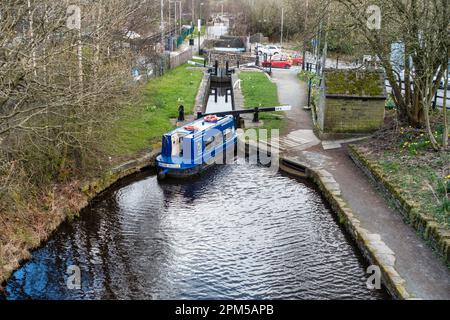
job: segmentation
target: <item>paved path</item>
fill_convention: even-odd
[[[346,141],[322,142],[312,133],[312,121],[307,111],[303,110],[306,100],[306,86],[296,78],[297,69],[291,70],[273,70],[273,78],[277,85],[280,103],[293,105],[292,111],[287,112],[288,120],[288,131],[280,140],[280,151],[290,156],[294,156],[313,164],[323,167],[332,174],[341,187],[343,197],[361,223],[361,227],[381,236],[382,241],[394,252],[396,257],[395,268],[402,278],[406,281],[405,286],[408,292],[414,297],[424,299],[450,299],[450,271],[444,264],[416,234],[412,227],[408,226],[402,219],[401,214],[390,208],[382,197],[370,183],[366,177],[348,156],[345,146]]]

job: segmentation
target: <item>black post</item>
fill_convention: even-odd
[[[254,108],[254,113],[253,122],[255,123],[259,122],[259,108],[257,107]]]
[[[226,75],[230,74],[229,73],[229,62],[227,59],[226,64]]]
[[[184,121],[185,119],[184,106],[182,105],[180,105],[178,109],[179,114],[178,117],[178,121]]]
[[[308,84],[308,102],[307,104],[308,108],[310,107],[311,101],[311,90],[312,84],[312,80],[310,77]]]
[[[306,54],[305,47],[303,51],[303,56],[302,69],[304,72],[305,68],[306,58]]]
[[[228,103],[228,89],[226,89],[225,92],[225,102]]]
[[[240,62],[241,61],[237,60],[237,67],[239,70],[240,66]]]
[[[232,110],[235,110],[234,94],[234,91],[232,87],[230,90],[230,96],[231,100]]]
[[[234,116],[235,126],[235,128],[240,128],[241,118],[239,114],[238,114]]]
[[[206,67],[206,59],[204,59],[204,67]]]
[[[218,90],[216,87],[214,90],[215,99],[215,103],[217,103],[218,99]]]
[[[218,60],[215,60],[215,75],[218,76]]]

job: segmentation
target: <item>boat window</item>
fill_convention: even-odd
[[[207,148],[211,146],[212,146],[212,145],[214,141],[214,136],[211,136],[213,137],[209,137],[206,141],[205,139],[205,148]]]
[[[172,135],[172,156],[176,156],[178,157],[183,155],[183,145],[184,135],[180,135],[179,133],[176,133]]]
[[[229,128],[225,130],[224,133],[224,141],[229,141],[232,137],[232,135],[233,133],[231,128]]]
[[[222,134],[221,132],[205,140],[205,151],[208,151],[214,147],[218,146],[218,145],[222,144]]]

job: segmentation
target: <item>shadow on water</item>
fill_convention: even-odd
[[[44,246],[33,252],[32,259],[13,274],[6,287],[7,299],[266,299],[388,299],[385,290],[371,291],[366,286],[365,261],[337,223],[318,191],[309,183],[281,174],[273,175],[263,167],[247,165],[214,166],[200,176],[187,180],[169,180],[159,183],[152,172],[141,173],[122,180],[96,198],[77,220],[64,223]],[[78,266],[81,271],[81,289],[68,289],[68,266]]]

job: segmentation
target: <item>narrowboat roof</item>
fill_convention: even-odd
[[[231,119],[233,119],[233,116],[229,115],[221,117],[217,117],[219,121],[213,122],[208,122],[204,121],[204,118],[198,119],[190,123],[186,124],[171,131],[165,134],[166,135],[171,135],[175,133],[184,133],[188,135],[197,133],[202,132],[214,127],[218,124],[222,124],[227,122]],[[190,131],[185,129],[186,126],[193,126],[197,127],[197,131]]]

